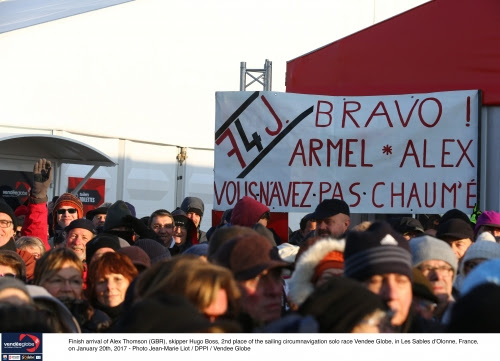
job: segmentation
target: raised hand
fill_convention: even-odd
[[[31,190],[31,195],[33,200],[37,203],[44,202],[48,201],[47,195],[47,191],[50,185],[52,178],[52,169],[50,161],[43,158],[35,162],[33,170],[34,175],[33,180],[33,186]]]

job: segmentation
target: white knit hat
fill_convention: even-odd
[[[457,257],[450,246],[445,242],[429,235],[412,238],[410,241],[410,245],[412,256],[412,262],[414,267],[416,267],[421,263],[428,260],[441,260],[447,262],[453,269],[455,276],[457,273],[458,265],[458,261]]]

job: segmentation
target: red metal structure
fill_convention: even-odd
[[[483,93],[482,105],[500,105],[500,0],[434,0],[287,62],[286,88],[287,92],[310,94],[355,96],[399,94],[472,89],[480,89]]]

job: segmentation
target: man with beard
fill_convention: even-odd
[[[270,240],[254,231],[229,240],[220,246],[212,257],[212,261],[231,270],[241,292],[240,304],[241,312],[239,320],[245,332],[250,332],[261,326],[267,325],[282,318],[283,312],[283,289],[282,270],[292,265],[282,260],[276,247],[271,244]]]

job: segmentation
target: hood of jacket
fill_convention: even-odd
[[[232,212],[231,219],[231,224],[240,226],[251,227],[256,224],[262,215],[267,212],[270,212],[270,210],[267,206],[248,196],[246,196],[238,200]]]

